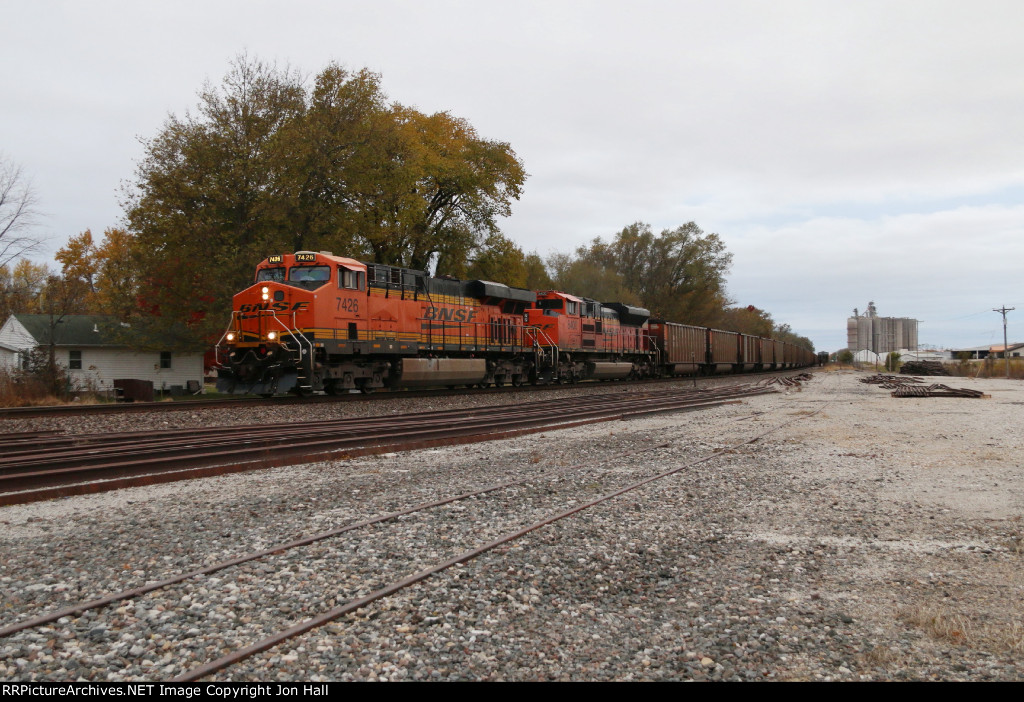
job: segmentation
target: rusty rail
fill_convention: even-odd
[[[288,424],[283,426],[258,425],[68,437],[61,436],[29,446],[9,446],[0,456],[0,506],[124,488],[311,461],[513,437],[552,428],[573,426],[658,413],[693,409],[774,390],[762,386],[740,385],[706,390],[675,390],[641,393],[605,393],[511,406],[507,405],[440,412]]]

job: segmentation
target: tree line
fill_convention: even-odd
[[[194,110],[169,117],[156,135],[143,141],[144,153],[130,182],[123,188],[124,223],[95,238],[89,229],[71,238],[56,256],[63,269],[59,276],[26,262],[0,267],[0,312],[41,310],[43,305],[66,304],[65,313],[104,313],[132,323],[133,337],[145,332],[160,348],[201,348],[217,338],[225,325],[233,294],[251,283],[255,264],[272,252],[324,249],[368,261],[434,271],[438,275],[491,280],[534,289],[560,289],[600,300],[638,304],[667,319],[779,337],[792,332],[755,307],[734,308],[723,283],[731,258],[718,235],[705,233],[693,222],[655,234],[647,223],[630,224],[606,242],[599,238],[571,253],[557,253],[544,260],[537,252],[526,253],[502,233],[498,224],[521,194],[528,173],[508,143],[483,138],[467,121],[445,112],[429,114],[387,99],[378,74],[330,64],[308,82],[296,71],[242,56],[233,61],[222,83],[202,87]]]
[[[625,227],[607,241],[599,237],[571,254],[558,252],[547,259],[554,288],[603,301],[616,301],[639,305],[650,310],[653,317],[700,326],[706,326],[783,340],[813,350],[813,343],[807,338],[793,333],[789,325],[776,323],[768,312],[753,306],[738,306],[727,294],[725,280],[732,258],[718,234],[704,232],[694,221],[656,234],[648,223],[637,222]]]

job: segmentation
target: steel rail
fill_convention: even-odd
[[[582,402],[578,400],[513,406],[504,405],[464,410],[294,423],[283,426],[254,425],[165,431],[161,435],[144,431],[145,439],[140,441],[140,432],[112,435],[92,435],[69,444],[70,437],[62,437],[49,446],[10,450],[0,458],[0,473],[7,473],[24,467],[73,464],[80,466],[97,464],[120,455],[133,456],[162,449],[178,450],[207,446],[234,445],[241,442],[255,444],[261,441],[273,444],[282,439],[293,440],[298,432],[306,439],[337,436],[339,430],[352,437],[363,431],[393,431],[406,427],[421,429],[433,426],[450,426],[454,423],[512,420],[523,417],[544,416],[559,416],[567,410],[574,411],[597,403],[608,411],[623,406],[634,406],[677,399],[677,394],[633,395],[626,397],[621,395],[601,396]],[[683,398],[709,398],[746,391],[741,387],[712,392],[682,395]]]
[[[340,451],[345,457],[390,451],[460,444],[515,437],[527,434],[624,419],[647,414],[713,406],[730,400],[723,398],[683,402],[629,411],[594,410],[583,415],[585,419],[566,420],[560,415],[556,426],[548,418],[538,418],[505,424],[501,431],[494,431],[494,425],[481,424],[457,430],[441,429],[409,433],[399,436],[388,433],[379,434],[370,442],[364,437],[346,440],[326,439],[295,446],[257,447],[242,449],[235,447],[219,450],[210,450],[186,456],[173,456],[142,460],[128,460],[91,469],[60,469],[43,473],[29,473],[4,476],[0,481],[8,491],[0,495],[0,504],[12,504],[77,494],[86,494],[130,487],[290,465],[307,460],[337,458]]]
[[[401,517],[507,488],[529,483],[583,468],[585,462],[545,471],[535,475],[492,484],[453,496],[420,503],[407,508],[351,523],[341,527],[280,544],[264,549],[134,588],[106,595],[0,628],[0,638],[6,637],[23,630],[54,622],[63,617],[77,615],[89,610],[101,608],[113,603],[140,596],[193,578],[207,575],[232,567],[328,539],[364,527],[395,520]],[[671,442],[654,445],[616,454],[620,459],[668,447]],[[692,408],[699,409],[728,404],[727,401]]]
[[[588,464],[580,463],[543,472],[537,475],[489,485],[466,493],[419,504],[402,510],[359,521],[328,531],[282,544],[159,581],[92,600],[0,628],[0,638],[20,631],[56,621],[63,617],[70,616],[154,591],[180,582],[303,546],[369,525],[390,521],[406,515],[509,487],[540,480],[562,473],[585,468]],[[284,632],[206,664],[178,677],[175,681],[195,680],[260,651],[269,648],[286,639],[303,633],[401,589],[420,581],[441,570],[469,560],[508,541],[634,489],[755,441],[787,425],[807,418],[824,410],[826,405],[808,415],[802,415],[766,431],[753,438],[621,489],[585,504],[546,518],[526,528],[464,553],[456,557],[354,601],[292,627]],[[640,448],[617,455],[630,456],[669,447],[672,440],[657,445]],[[737,402],[737,400],[722,400],[685,408],[692,409]],[[671,410],[637,410],[638,415]],[[316,623],[332,614],[332,618]],[[762,388],[760,392],[773,392]]]
[[[585,510],[725,454],[730,453],[743,446],[751,444],[788,425],[820,414],[831,402],[808,414],[799,416],[767,430],[752,438],[713,452],[697,459],[598,497],[588,502],[549,516],[521,529],[509,533],[383,587],[361,598],[355,599],[255,643],[227,654],[173,678],[170,682],[193,682],[290,639],[320,627],[345,615],[398,592],[452,567],[469,561],[500,546]],[[663,448],[669,444],[664,444],[657,448]]]
[[[559,384],[532,386],[507,386],[487,388],[463,388],[456,391],[446,388],[440,389],[398,390],[386,389],[372,394],[352,393],[333,395],[282,396],[273,398],[247,397],[209,399],[185,399],[170,401],[113,403],[89,405],[78,404],[0,408],[0,419],[27,418],[169,411],[189,411],[238,407],[274,407],[296,405],[303,406],[307,405],[378,401],[382,399],[398,399],[449,396],[453,394],[496,394],[521,391],[525,392],[564,389],[571,386]],[[682,379],[676,377],[669,379],[650,379],[631,383],[663,382]]]
[[[665,397],[637,402],[636,397],[618,398],[601,406],[568,413],[565,407],[542,412],[517,412],[503,405],[496,414],[483,418],[471,417],[453,425],[450,418],[444,417],[400,431],[389,425],[373,425],[368,433],[348,433],[328,428],[297,441],[292,431],[259,439],[219,439],[182,446],[144,447],[146,459],[118,447],[113,454],[90,452],[71,467],[52,468],[69,459],[66,455],[44,458],[31,466],[23,463],[9,468],[22,468],[21,472],[9,472],[0,476],[0,505],[22,503],[55,497],[104,491],[130,486],[212,475],[333,457],[342,452],[351,455],[505,438],[531,432],[668,411],[771,391],[763,388],[741,387],[696,395],[688,394],[678,398]]]
[[[280,396],[271,398],[243,397],[208,399],[186,399],[152,402],[131,402],[85,405],[79,404],[13,407],[0,407],[0,419],[28,418],[165,411],[188,411],[234,407],[271,407],[295,405],[303,406],[319,404],[373,402],[381,400],[461,395],[556,391],[574,387],[584,389],[607,381],[585,381],[580,383],[555,383],[531,385],[452,389],[446,388],[403,390],[384,389],[372,394],[352,393],[333,395]],[[705,384],[712,381],[725,381],[749,375],[779,374],[792,371],[779,370],[737,374],[721,374],[706,376],[675,376],[626,381],[627,386],[681,382]]]
[[[294,422],[287,424],[287,429],[293,431],[335,427],[348,429],[361,428],[385,421],[390,425],[409,423],[422,419],[443,417],[450,421],[511,411],[529,410],[533,408],[542,410],[578,406],[582,403],[609,401],[614,402],[630,400],[638,402],[665,396],[708,396],[722,390],[728,391],[745,385],[733,385],[722,389],[700,390],[689,389],[652,391],[641,393],[607,393],[512,405],[493,405],[481,407],[348,418]],[[40,447],[38,442],[15,444],[9,447],[0,446],[0,467],[15,464],[17,458],[58,451],[62,447],[75,446],[67,455],[79,455],[83,449],[121,444],[139,445],[139,434],[145,434],[147,446],[163,440],[179,443],[182,437],[189,437],[192,441],[202,437],[226,436],[236,438],[242,433],[252,437],[272,435],[282,430],[280,425],[261,424],[231,425],[198,429],[177,429],[152,431],[90,434],[61,434],[46,438],[46,443]]]

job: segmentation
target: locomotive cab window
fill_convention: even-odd
[[[543,310],[543,314],[547,316],[558,316],[563,308],[563,301],[560,299],[543,299],[537,301],[536,306],[539,309]]]
[[[256,282],[263,282],[267,281],[274,282],[285,282],[285,267],[261,268],[257,273]]]
[[[339,266],[338,271],[338,285],[339,289],[363,290],[365,287],[365,274],[361,271],[353,271]]]
[[[313,290],[323,286],[330,280],[331,274],[330,266],[293,266],[289,271],[288,278],[288,282],[302,288],[309,290]]]
[[[576,315],[578,312],[578,303],[570,301],[567,301],[566,306],[566,310],[567,314],[572,315]]]

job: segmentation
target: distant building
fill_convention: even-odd
[[[48,348],[52,345],[56,362],[65,368],[74,389],[104,390],[112,388],[114,379],[135,379],[152,381],[156,391],[191,387],[197,389],[203,388],[203,353],[182,353],[136,348],[110,331],[120,326],[116,319],[107,316],[85,315],[68,315],[57,318],[34,314],[13,314],[0,328],[0,368],[9,371],[26,367],[28,353],[38,348]]]
[[[1006,358],[1007,354],[1010,358],[1021,357],[1024,352],[1024,343],[1010,343],[1008,346],[1008,355],[1003,345],[956,348],[951,351],[951,357],[955,359],[964,358],[971,360],[981,360],[989,358],[996,359]]]
[[[854,316],[847,319],[847,347],[852,351],[868,350],[878,354],[883,354],[902,349],[916,349],[918,345],[918,320],[910,318],[879,317],[872,300],[863,316],[854,309]]]

